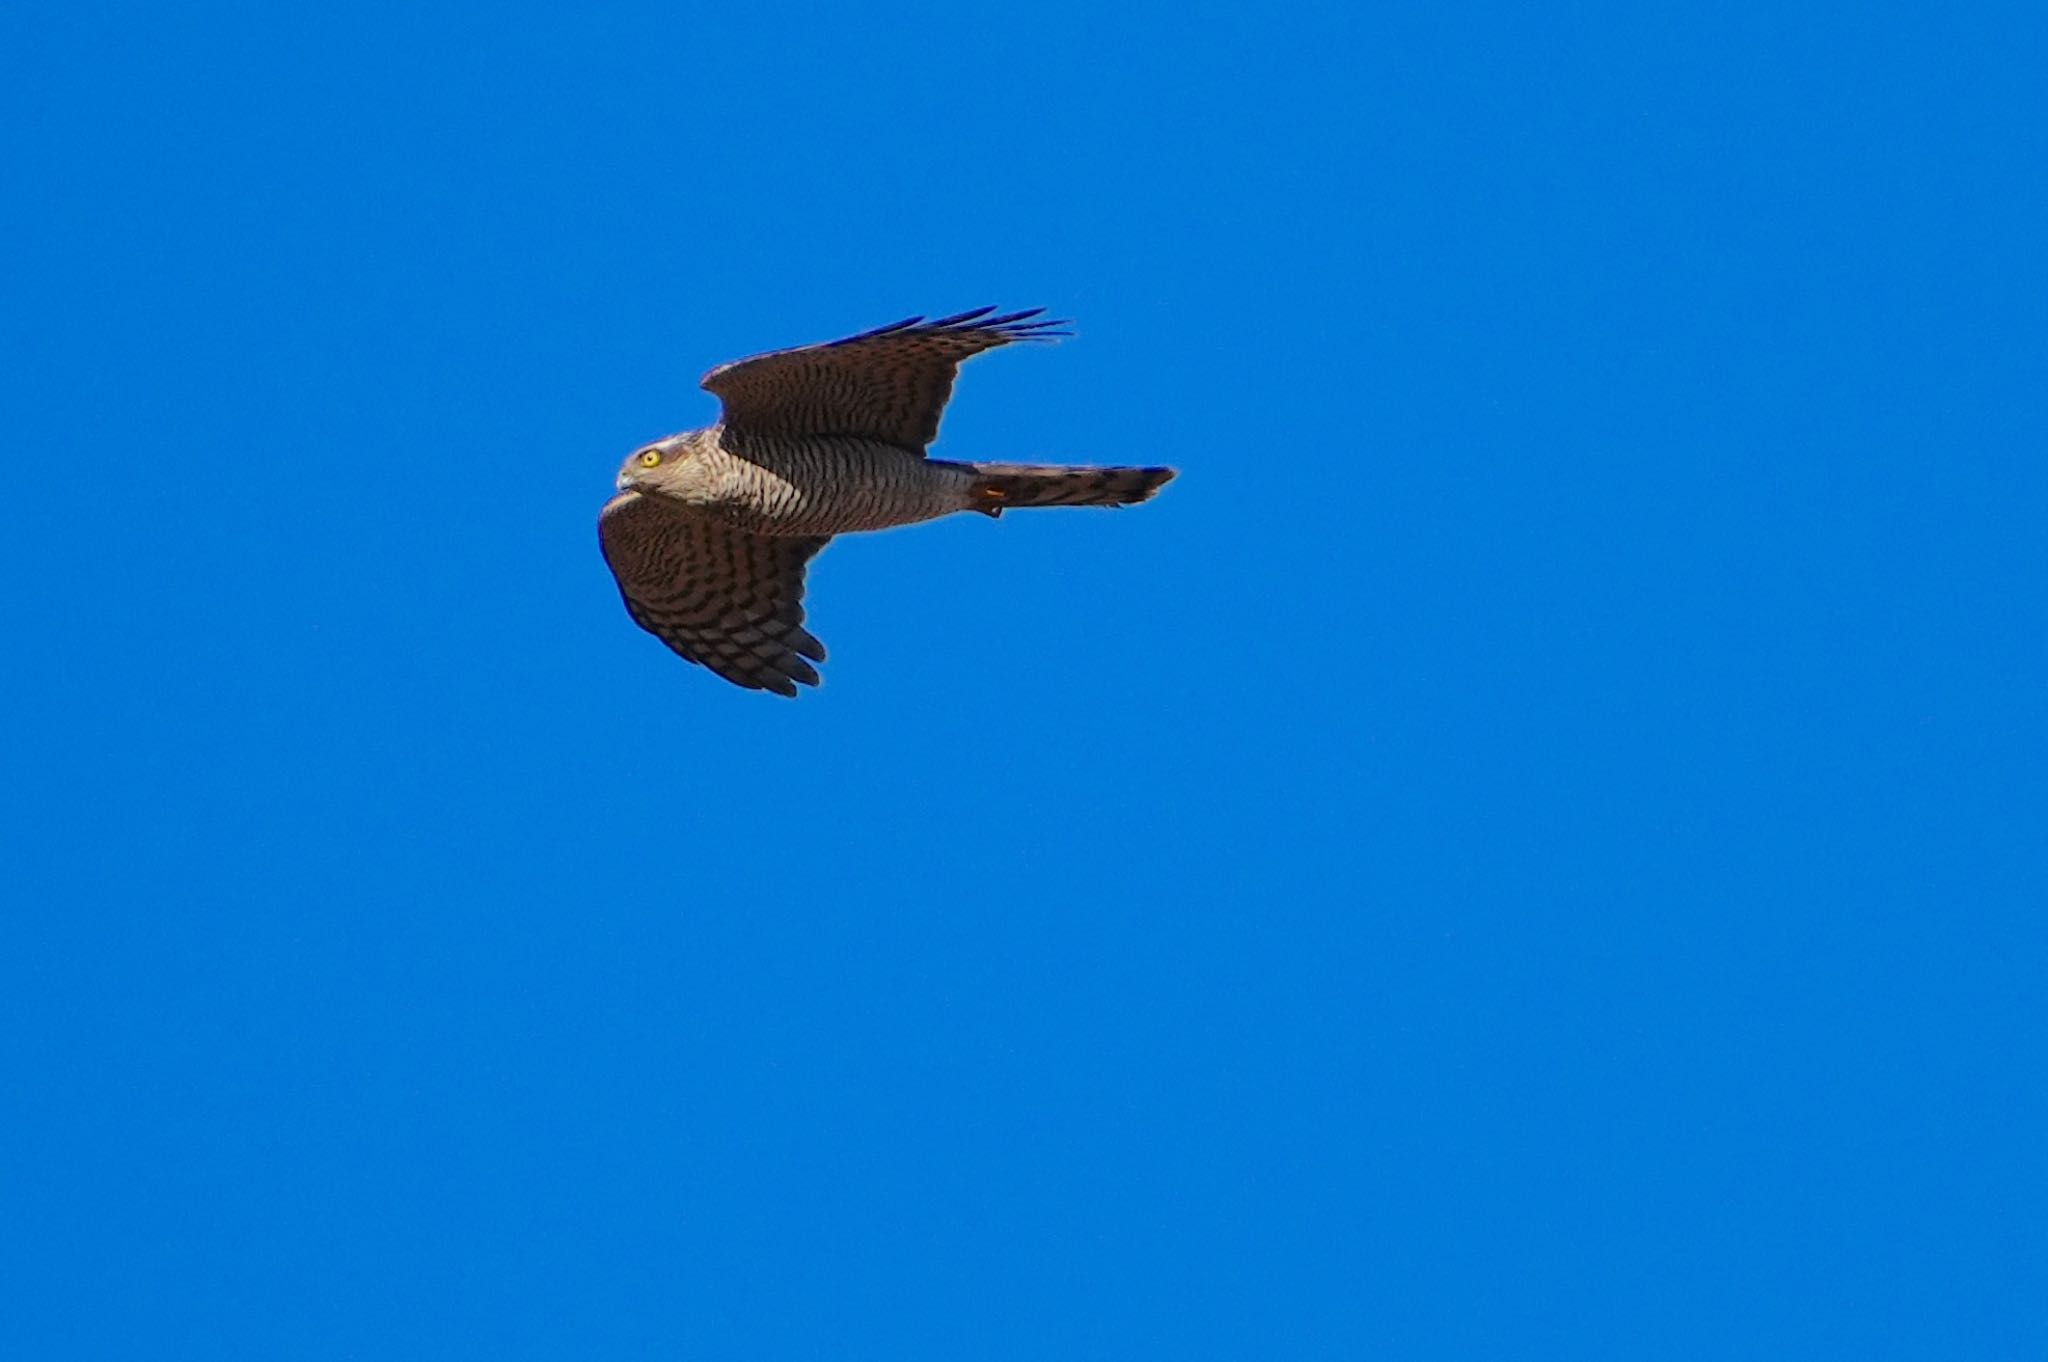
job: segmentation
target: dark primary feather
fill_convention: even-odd
[[[1003,331],[1012,339],[1047,338],[1071,335],[1073,333],[1052,329],[1069,326],[1070,321],[1057,319],[1029,321],[1042,315],[1044,308],[1030,309],[995,317],[986,315],[996,310],[992,305],[929,321],[921,316],[914,316],[904,320],[823,344],[829,347],[844,346],[875,337],[911,330]]]
[[[804,579],[808,563],[825,545],[829,537],[752,535],[662,497],[626,492],[609,501],[600,515],[600,544],[632,619],[688,660],[703,665],[737,685],[795,696],[798,684],[816,685],[820,676],[811,663],[825,660],[823,643],[802,627]]]
[[[996,315],[992,306],[931,320],[915,317],[834,341],[763,354],[718,367],[704,377],[702,386],[722,399],[724,424],[741,437],[750,434],[849,436],[879,440],[921,455],[935,437],[960,364],[975,354],[1019,341],[1045,341],[1069,334],[1066,321],[1040,318],[1043,308]]]

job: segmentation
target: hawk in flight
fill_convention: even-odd
[[[801,625],[807,564],[836,533],[884,529],[968,510],[996,517],[1010,508],[1121,505],[1145,501],[1175,474],[1165,467],[1076,467],[943,461],[926,457],[962,361],[989,349],[1069,334],[1035,310],[998,315],[984,308],[935,320],[911,319],[835,341],[763,354],[714,368],[701,383],[723,403],[719,423],[647,444],[627,458],[599,521],[601,547],[633,619],[677,653],[740,686],[795,696],[798,684],[816,685],[825,647]]]

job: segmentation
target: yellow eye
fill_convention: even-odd
[[[638,456],[641,466],[652,469],[662,462],[663,456],[660,451],[650,449],[644,451]]]

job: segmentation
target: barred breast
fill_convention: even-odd
[[[973,474],[952,464],[936,463],[889,444],[852,437],[768,435],[739,435],[720,429],[712,458],[722,462],[720,509],[741,526],[759,534],[826,535],[915,523],[966,508]]]

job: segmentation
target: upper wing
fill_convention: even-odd
[[[809,661],[824,661],[826,652],[819,640],[802,628],[804,578],[807,564],[828,541],[828,537],[765,536],[747,533],[658,497],[627,491],[607,503],[600,516],[600,544],[633,619],[683,657],[707,667],[736,685],[796,696],[798,683],[817,685],[820,676]]]
[[[932,321],[917,317],[840,340],[763,354],[718,367],[703,377],[702,386],[722,399],[724,423],[738,433],[860,436],[886,442],[920,455],[935,436],[960,363],[975,354],[1020,340],[1043,340],[1066,334],[1062,320],[1036,320],[1043,308],[991,317],[991,306]]]

